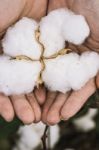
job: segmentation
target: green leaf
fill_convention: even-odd
[[[22,126],[22,123],[19,119],[15,118],[12,122],[8,123],[2,118],[0,118],[0,138],[8,137],[9,136],[15,133],[18,129],[21,124]]]

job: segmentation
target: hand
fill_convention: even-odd
[[[97,84],[98,89],[99,87],[99,76],[98,74],[96,79],[96,83],[95,85],[95,79],[91,79],[81,90],[74,92],[76,91],[69,92],[65,94],[60,93],[56,92],[48,92],[47,96],[47,100],[44,105],[43,109],[42,118],[43,122],[48,124],[53,125],[59,122],[61,121],[59,120],[67,120],[71,117],[76,114],[88,99],[95,91],[96,89],[96,84]],[[69,44],[69,47],[74,50],[78,50],[78,52],[82,52],[87,50],[91,50],[99,52],[99,1],[97,0],[74,0],[50,0],[49,3],[49,7],[48,11],[50,11],[54,9],[62,7],[66,7],[70,9],[78,14],[80,14],[84,15],[88,22],[91,30],[91,34],[89,38],[85,41],[85,43],[79,46],[74,46],[76,45]]]
[[[14,115],[14,111],[19,119],[24,123],[27,124],[40,121],[41,117],[41,111],[40,107],[38,103],[42,104],[45,100],[46,92],[45,93],[45,88],[41,87],[38,91],[38,89],[35,90],[35,92],[27,95],[23,95],[17,96],[14,95],[10,97],[8,97],[2,94],[0,94],[0,114],[6,121],[10,121],[13,119]],[[25,16],[33,18],[38,20],[43,16],[46,14],[47,2],[46,0],[12,0],[14,1],[8,0],[2,0],[4,1],[0,1],[0,38],[2,38],[2,36],[5,32],[8,27],[14,23],[23,16]]]

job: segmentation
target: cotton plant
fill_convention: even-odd
[[[19,138],[17,142],[16,140],[16,144],[13,149],[14,150],[35,150],[40,144],[41,146],[41,140],[43,133],[45,129],[45,125],[41,122],[37,124],[33,124],[20,127],[17,134],[18,134],[20,138]],[[50,140],[51,138],[50,145],[52,149],[58,141],[59,139],[59,126],[57,125],[50,127]]]
[[[43,83],[49,90],[54,91],[58,91],[64,93],[68,92],[72,89],[77,90],[81,89],[91,78],[95,77],[99,69],[99,57],[98,53],[90,51],[85,52],[80,55],[76,53],[71,50],[66,48],[66,42],[72,43],[76,45],[81,45],[87,38],[90,34],[90,29],[85,19],[82,15],[78,15],[67,9],[58,9],[51,12],[46,16],[42,18],[40,22],[38,22],[32,19],[24,17],[15,24],[8,29],[2,41],[3,54],[0,58],[0,91],[7,95],[16,94],[26,94],[32,92],[36,86],[38,86]]]

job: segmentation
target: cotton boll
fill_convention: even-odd
[[[94,77],[97,73],[99,69],[99,54],[98,54],[95,52],[84,52],[81,56],[81,62],[85,64],[84,65],[87,69],[87,71],[89,75],[90,78]]]
[[[4,54],[3,54],[1,55],[0,56],[0,64],[6,62],[11,59],[10,57]]]
[[[53,148],[58,140],[59,138],[59,126],[57,125],[53,125],[55,126],[51,126],[50,129],[50,144],[51,148]],[[41,122],[37,124],[35,125],[36,124],[31,125],[33,126],[34,133],[35,131],[38,136],[39,142],[40,143],[41,142],[41,138],[44,133],[45,127],[45,125]]]
[[[20,137],[20,138],[17,142],[16,148],[15,146],[13,149],[13,150],[17,150],[17,148],[18,146],[18,149],[23,150],[32,150],[36,149],[37,146],[41,145],[41,137],[43,136],[45,128],[45,125],[41,122],[37,124],[34,124],[23,126],[19,128],[18,134]],[[51,137],[50,145],[51,143],[51,147],[52,149],[58,140],[59,138],[59,129],[58,125],[54,125],[56,126],[50,127],[50,139]]]
[[[80,60],[75,61],[73,64],[72,62],[70,66],[69,66],[67,74],[68,78],[68,83],[69,81],[70,87],[74,90],[78,90],[82,88],[87,82],[89,79],[88,72],[84,64],[81,63]]]
[[[19,146],[20,150],[24,150],[26,147],[26,150],[32,150],[36,148],[41,142],[41,138],[43,134],[45,127],[46,126],[42,123],[39,123],[37,124],[36,125],[34,124],[29,125],[27,126],[28,125],[21,127],[20,128],[18,132],[19,136],[20,134],[20,140],[18,142],[18,148]]]
[[[45,56],[47,57],[52,55],[56,53],[60,50],[64,48],[65,46],[65,39],[63,38],[62,31],[62,27],[64,20],[70,16],[72,12],[66,9],[64,9],[60,8],[62,9],[57,9],[53,11],[52,11],[45,17],[43,17],[40,23],[40,31],[41,35],[40,38],[41,44],[42,42],[45,48],[44,55]]]
[[[67,72],[67,64],[65,64],[65,60],[64,62],[62,58],[61,60],[61,64],[60,61],[60,59],[56,58],[55,60],[46,60],[45,63],[46,63],[46,67],[42,75],[43,80],[46,87],[52,91],[57,91],[64,92],[64,93],[68,91],[69,89],[70,91],[70,88],[68,84],[68,80],[66,76]]]
[[[40,23],[40,34],[41,32],[40,38],[41,44],[42,42],[45,48],[44,55],[45,56],[47,57],[52,55],[56,53],[60,50],[64,48],[65,46],[65,41],[61,33],[61,29],[60,26],[59,26],[55,23],[55,19],[58,19],[56,18],[51,15],[52,17],[47,16],[42,19]],[[56,21],[57,23],[57,20]]]
[[[62,29],[62,27],[64,20],[65,20],[73,14],[75,14],[73,12],[68,9],[64,8],[60,8],[55,10],[54,10],[50,12],[49,13],[47,16],[48,20],[49,18],[49,22],[50,22],[54,25],[60,27],[58,28]]]
[[[59,91],[63,93],[64,93],[72,89],[74,90],[78,90],[82,88],[92,77],[94,77],[99,69],[99,61],[98,54],[92,52],[88,53],[88,52],[81,55],[81,56],[75,53],[65,54],[67,55],[62,56],[58,56],[58,57],[54,59],[50,59],[46,60],[45,61],[46,66],[44,71],[42,75],[43,80],[46,86],[47,87],[52,91]],[[93,62],[95,58],[96,62]],[[91,62],[93,63],[90,63]]]
[[[32,92],[32,91],[36,85],[36,83],[38,79],[39,73],[41,69],[41,66],[40,62],[34,62],[23,60],[17,61],[19,60],[9,60],[8,57],[4,56],[2,57],[1,55],[0,60],[0,92],[2,92],[7,95],[16,94],[25,94],[31,92]]]
[[[63,56],[60,56],[54,59],[46,60],[45,61],[46,67],[42,75],[43,80],[45,84],[50,90],[55,91],[59,91],[64,93],[70,90],[71,89],[70,85],[68,81],[68,75],[67,77],[68,70],[70,66],[70,64],[74,63],[78,58],[78,55],[73,53],[69,54],[67,54]]]
[[[60,132],[59,127],[58,125],[53,125],[55,126],[50,127],[50,140],[51,148],[54,148],[55,144],[58,142],[59,138],[59,130]]]
[[[41,54],[41,47],[36,40],[35,36],[35,32],[38,28],[38,26],[37,22],[31,19],[25,17],[20,20],[14,25],[12,27],[8,28],[7,32],[2,42],[3,50],[5,54],[12,56],[24,55],[29,57],[33,59],[39,59]]]
[[[66,41],[70,42],[74,44],[78,45],[82,44],[89,35],[90,34],[90,30],[88,25],[84,17],[80,15],[71,14],[71,16],[64,21],[64,24],[62,30],[63,28],[63,35]]]
[[[81,131],[87,132],[95,128],[96,124],[94,120],[93,119],[96,115],[98,112],[98,110],[96,109],[89,109],[88,113],[86,115],[76,119],[73,121],[74,124],[78,130],[83,130]]]
[[[65,41],[72,42],[70,43],[76,44],[78,45],[83,43],[85,39],[89,36],[90,30],[88,25],[84,17],[80,15],[76,15],[71,11],[67,9],[58,9],[49,13],[48,16],[44,17],[43,18],[40,23],[40,30],[41,34],[40,38],[41,44],[42,42],[45,48],[44,55],[44,56],[48,57],[56,53],[60,50],[64,48],[65,46]]]
[[[99,69],[99,55],[97,53],[93,52],[84,52],[80,57],[79,55],[79,59],[73,63],[70,64],[67,75],[68,77],[68,81],[70,85],[73,90],[78,90],[82,88],[88,81],[96,75]]]
[[[19,135],[21,136],[20,141],[18,141],[17,145],[19,146],[17,147],[21,149],[19,150],[34,150],[40,143],[40,137],[38,137],[37,133],[34,131],[33,126],[24,126],[26,127],[21,127],[19,131],[20,131]]]
[[[40,122],[36,124],[32,124],[32,128],[34,129],[32,129],[35,133],[36,131],[37,136],[38,135],[40,141],[41,139],[41,138],[44,132],[46,125],[44,123]]]
[[[61,49],[65,48],[65,40],[71,42],[75,44],[79,44],[83,43],[88,36],[90,32],[89,28],[86,21],[84,17],[80,15],[76,15],[71,11],[67,9],[59,9],[49,13],[48,16],[42,18],[41,22],[39,24],[35,21],[31,19],[25,17],[20,20],[16,24],[9,28],[2,42],[3,48],[5,54],[14,57],[23,55],[33,59],[37,59],[39,61],[20,60],[9,60],[9,57],[5,56],[0,57],[0,68],[1,66],[0,73],[0,91],[7,95],[14,94],[24,94],[31,92],[34,88],[37,82],[39,74],[42,69],[42,65],[40,61],[41,59],[42,47],[44,47],[42,57],[45,63],[45,69],[42,74],[42,78],[45,84],[50,90],[55,91],[59,91],[64,93],[72,89],[74,90],[78,90],[84,86],[89,80],[91,78],[95,76],[99,69],[99,55],[93,52],[86,52],[80,56],[75,53],[66,54],[53,59],[48,59],[44,57],[51,57],[51,55],[58,53]],[[36,38],[35,32],[39,27],[40,33],[39,42]]]
[[[78,90],[82,88],[88,81],[96,75],[99,70],[99,55],[97,53],[93,52],[84,52],[80,57],[79,55],[79,59],[73,63],[70,64],[67,75],[68,77],[68,81],[70,85],[73,90]]]

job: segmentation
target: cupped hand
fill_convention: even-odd
[[[48,92],[46,101],[43,108],[42,119],[43,122],[48,124],[53,125],[59,122],[61,121],[59,120],[67,120],[77,113],[85,103],[88,99],[96,90],[96,83],[98,88],[99,88],[99,75],[97,75],[97,77],[93,79],[90,80],[81,90],[77,91],[72,91],[65,94],[60,93],[56,92]],[[57,8],[66,7],[78,14],[80,14],[84,15],[90,27],[91,33],[88,39],[82,45],[76,46],[70,43],[69,44],[69,48],[76,51],[81,52],[89,50],[99,52],[99,0],[49,0],[49,7],[48,11],[50,11]],[[61,17],[60,20],[61,22]]]
[[[43,104],[43,103],[45,100],[46,93],[44,87],[39,88],[41,89],[35,89],[34,93],[31,93],[27,95],[19,95],[21,96],[14,95],[10,97],[5,96],[4,94],[0,94],[0,114],[6,121],[10,121],[12,120],[14,116],[14,112],[21,121],[23,121],[23,123],[27,124],[40,121],[41,117],[41,110],[39,104]],[[47,2],[47,0],[12,0],[14,1],[8,0],[2,0],[4,1],[0,1],[0,37],[2,40],[2,37],[8,27],[14,23],[19,19],[24,16],[30,17],[35,19],[38,20],[43,16],[46,14]]]
[[[89,81],[85,87],[80,90],[76,92],[72,92],[65,94],[60,93],[48,92],[47,99],[43,109],[42,120],[47,123],[52,124],[58,123],[62,117],[62,119],[67,119],[75,114],[82,106],[86,101],[91,94],[96,90],[94,79],[93,79]],[[40,104],[43,104],[45,100],[45,89],[42,88],[38,90],[36,89],[34,93],[32,93],[27,96],[23,95],[19,96],[15,96],[7,97],[2,94],[0,96],[0,112],[1,116],[5,118],[8,121],[12,120],[14,116],[14,109],[15,111],[17,116],[25,123],[30,123],[34,121],[38,121],[40,118],[41,113],[40,108],[37,102],[37,99]],[[82,0],[75,0],[77,1],[71,0],[49,0],[49,7],[48,11],[61,7],[66,7],[70,9],[79,14],[83,14],[86,18],[88,22],[91,29],[91,34],[89,38],[85,42],[83,45],[77,46],[70,44],[68,46],[74,50],[82,51],[89,50],[93,50],[98,51],[99,49],[99,43],[98,39],[99,35],[99,30],[98,28],[99,24],[98,19],[99,21],[99,9],[98,11],[99,1],[97,0]],[[0,2],[0,34],[2,38],[2,36],[8,27],[14,23],[23,16],[27,16],[39,20],[42,16],[46,15],[47,5],[48,7],[48,1],[46,0],[15,0],[11,1],[9,0],[7,1],[5,0]],[[97,86],[99,83],[99,77],[97,77]]]

